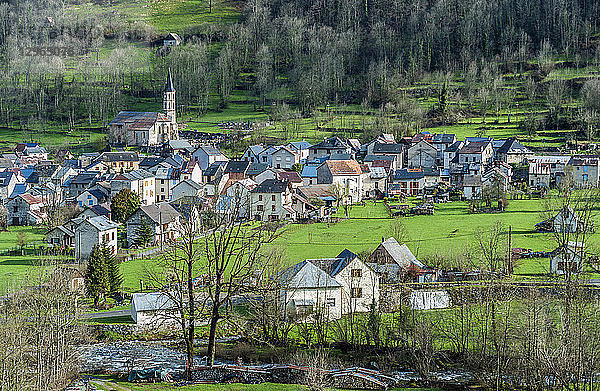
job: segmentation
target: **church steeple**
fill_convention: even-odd
[[[175,95],[176,91],[173,86],[171,71],[169,67],[165,88],[163,94],[163,109],[165,114],[170,118],[172,123],[176,123],[176,108]]]

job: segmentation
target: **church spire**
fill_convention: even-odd
[[[168,74],[164,92],[174,92],[176,91],[173,86],[171,70],[169,67],[168,72]]]

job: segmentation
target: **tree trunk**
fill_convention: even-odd
[[[213,304],[210,321],[210,327],[208,343],[207,354],[207,366],[214,366],[215,353],[215,349],[216,331],[217,325],[219,318],[219,306],[217,302],[218,298]]]

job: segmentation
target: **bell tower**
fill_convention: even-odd
[[[163,94],[163,110],[166,115],[170,118],[172,124],[176,124],[176,106],[175,95],[176,91],[173,86],[171,71],[169,67],[165,88]]]

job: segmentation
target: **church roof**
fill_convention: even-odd
[[[171,122],[168,116],[163,113],[153,112],[137,112],[121,111],[113,120],[109,125],[118,124],[127,124],[130,130],[147,130],[151,128],[157,122]]]
[[[173,86],[171,70],[169,67],[167,79],[165,87],[165,92],[174,92],[176,91]]]

